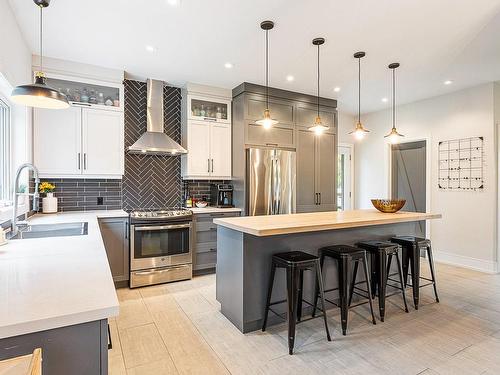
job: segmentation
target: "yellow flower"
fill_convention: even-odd
[[[42,193],[50,193],[54,191],[55,187],[55,185],[48,182],[42,182],[39,186],[39,191]]]

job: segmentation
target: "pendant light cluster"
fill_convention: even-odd
[[[310,127],[308,129],[315,132],[317,136],[320,135],[324,132],[330,128],[323,124],[320,115],[320,46],[325,43],[325,39],[321,37],[313,39],[312,44],[317,46],[317,115],[315,119],[314,124]]]
[[[34,0],[34,3],[40,8],[40,71],[36,72],[35,77],[35,82],[36,83],[18,86],[12,91],[11,97],[13,101],[19,104],[38,108],[57,109],[69,108],[69,104],[67,96],[57,90],[46,85],[45,78],[43,71],[43,9],[49,6],[50,0]]]
[[[265,71],[266,79],[266,108],[264,111],[262,119],[256,121],[256,124],[263,126],[265,129],[269,129],[273,126],[279,123],[278,121],[271,118],[269,107],[269,30],[273,29],[274,25],[274,22],[269,20],[261,22],[260,27],[265,31],[266,41],[265,53],[266,65]]]
[[[401,65],[398,63],[392,63],[387,67],[392,70],[392,128],[389,134],[385,136],[386,139],[387,137],[392,144],[398,143],[400,139],[405,136],[397,132],[396,125],[396,104],[395,98],[396,94],[395,87],[395,70]]]

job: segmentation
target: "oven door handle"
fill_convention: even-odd
[[[166,230],[173,229],[190,228],[192,224],[188,223],[190,224],[183,224],[169,225],[155,226],[151,226],[135,227],[134,230],[137,231],[153,231]]]
[[[157,270],[145,271],[133,271],[134,274],[140,276],[144,276],[154,274],[167,272],[175,270],[183,269],[188,267],[189,266],[183,265],[181,266],[169,267],[169,268]]]

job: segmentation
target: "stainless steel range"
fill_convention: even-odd
[[[131,288],[168,282],[188,279],[192,278],[192,211],[180,208],[162,210],[132,211],[130,215],[130,239],[131,259],[130,284]]]

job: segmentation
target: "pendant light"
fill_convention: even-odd
[[[397,132],[396,125],[396,117],[395,84],[395,69],[401,65],[398,63],[392,63],[387,67],[392,70],[392,128],[390,133],[384,137],[389,139],[390,143],[394,144],[398,143],[400,139],[405,136]]]
[[[361,59],[366,55],[365,52],[359,51],[361,52],[357,52],[353,55],[358,61],[358,116],[357,123],[354,130],[348,134],[355,136],[354,137],[359,140],[363,139],[366,134],[370,131],[364,128],[361,122]]]
[[[315,38],[312,42],[313,45],[317,46],[317,116],[312,126],[308,128],[310,131],[314,131],[317,135],[321,135],[325,131],[329,129],[329,127],[323,124],[321,120],[320,113],[320,45],[322,45],[326,42],[324,38]]]
[[[36,72],[35,77],[35,83],[26,85],[17,86],[12,92],[11,97],[14,102],[22,105],[26,105],[32,107],[52,109],[61,109],[68,108],[69,104],[66,95],[65,95],[57,90],[46,85],[45,80],[45,76],[43,72],[43,9],[49,6],[50,0],[34,0],[34,2],[40,9],[40,71]]]
[[[269,129],[274,125],[278,124],[278,121],[271,118],[269,107],[269,34],[269,30],[273,29],[274,25],[274,21],[263,21],[260,25],[261,29],[265,31],[266,39],[266,49],[265,53],[266,57],[266,102],[266,108],[264,111],[262,120],[257,120],[256,124],[263,126],[265,129]]]

